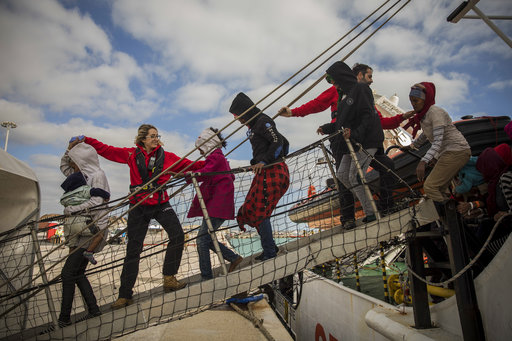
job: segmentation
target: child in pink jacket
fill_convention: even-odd
[[[225,174],[207,175],[200,175],[195,178],[201,183],[200,190],[205,203],[212,226],[216,231],[224,221],[234,219],[234,175],[230,173]],[[225,147],[226,145],[217,129],[211,128],[206,128],[198,138],[195,144],[199,149],[200,153],[206,157],[204,167],[200,169],[195,170],[194,173],[201,173],[224,172],[231,170],[229,164],[220,147]],[[197,247],[199,258],[200,269],[203,280],[207,280],[213,278],[209,250],[215,251],[212,239],[208,231],[207,221],[203,218],[202,224],[199,229],[197,240]],[[224,259],[230,262],[229,272],[233,271],[240,263],[243,258],[228,248],[224,244],[219,243],[220,250]],[[204,216],[197,196],[196,194],[187,217],[191,217]]]

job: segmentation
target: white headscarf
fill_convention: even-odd
[[[220,139],[216,134],[211,128],[207,128],[203,130],[198,138],[195,143],[195,146],[200,148],[205,154],[205,158],[206,157],[211,154],[214,150],[221,147],[222,143]],[[215,136],[205,143],[203,143],[211,137],[211,136]]]

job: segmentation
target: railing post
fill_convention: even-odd
[[[365,175],[362,170],[351,142],[349,138],[345,138],[345,141],[348,147],[351,156],[356,166],[359,175],[361,180],[362,185],[364,189],[366,195],[370,201],[372,208],[377,219],[380,219],[380,214],[374,201],[373,196],[366,181]]]
[[[411,282],[410,287],[411,291],[413,310],[415,324],[415,328],[420,329],[427,329],[432,327],[430,312],[428,301],[428,295],[426,283],[417,278],[413,275],[410,276]],[[425,278],[424,271],[423,252],[423,248],[419,239],[414,236],[408,241],[407,253],[409,266],[416,274],[422,278]],[[406,296],[404,291],[404,301]]]
[[[325,146],[323,142],[321,142],[320,145],[323,152],[325,159],[329,162],[327,162],[329,169],[334,181],[336,189],[337,189],[338,193],[341,193],[340,190],[338,181],[335,170],[334,170]]]
[[[356,280],[356,285],[357,291],[361,292],[360,279],[359,274],[359,270],[357,258],[357,254],[355,252],[353,257],[354,261],[354,265]]]
[[[481,315],[478,306],[473,279],[470,271],[466,271],[459,277],[454,282],[457,303],[464,340],[468,341],[473,340],[485,340],[485,335]],[[464,235],[460,218],[456,211],[456,201],[451,200],[445,204],[446,220],[446,224],[449,231],[449,242],[451,247],[448,248],[452,273],[456,274],[464,268],[468,264],[469,260]]]
[[[208,228],[208,232],[212,239],[215,251],[219,259],[224,275],[228,274],[227,268],[219,246],[218,241],[216,237],[215,231],[213,227],[203,198],[196,178],[194,174],[192,174],[192,181],[196,191],[201,208],[203,213],[203,217],[207,224]]]
[[[336,258],[336,268],[337,280],[338,284],[341,280],[341,276],[339,260],[340,259]]]
[[[35,253],[37,257],[38,265],[40,270],[41,276],[42,281],[45,286],[45,291],[49,308],[50,314],[55,326],[59,325],[58,324],[58,320],[55,307],[50,288],[48,284],[48,280],[44,264],[43,258],[41,253],[39,241],[38,241],[36,232],[37,226],[37,222],[33,222],[31,229],[31,234],[33,241],[35,249]]]
[[[384,294],[385,300],[388,304],[390,302],[388,286],[387,288],[387,282],[386,265],[384,251],[383,244],[381,241],[380,246],[380,250],[381,266],[383,282]]]

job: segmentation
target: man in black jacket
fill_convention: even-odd
[[[341,157],[341,163],[337,171],[337,176],[343,184],[355,194],[361,203],[366,216],[362,222],[370,222],[376,219],[371,203],[371,199],[366,196],[363,186],[358,183],[358,174],[355,163],[352,159],[344,138],[350,138],[356,151],[356,155],[363,172],[365,174],[371,160],[369,156],[358,148],[355,143],[360,144],[369,154],[374,155],[378,148],[382,148],[384,137],[379,117],[375,109],[372,92],[367,84],[358,81],[349,66],[342,62],[336,62],[327,69],[327,79],[335,86],[339,93],[336,122],[323,125],[318,129],[318,133],[327,134],[343,129],[343,136],[337,135],[331,146],[334,153]],[[346,227],[354,227],[353,222],[346,222]]]

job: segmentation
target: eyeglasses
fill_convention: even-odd
[[[328,83],[333,84],[334,84],[334,80],[333,79],[330,75],[326,75],[326,76],[325,78]]]
[[[154,135],[147,135],[146,138],[156,139],[160,139],[161,137],[161,135],[157,135],[153,134]]]

